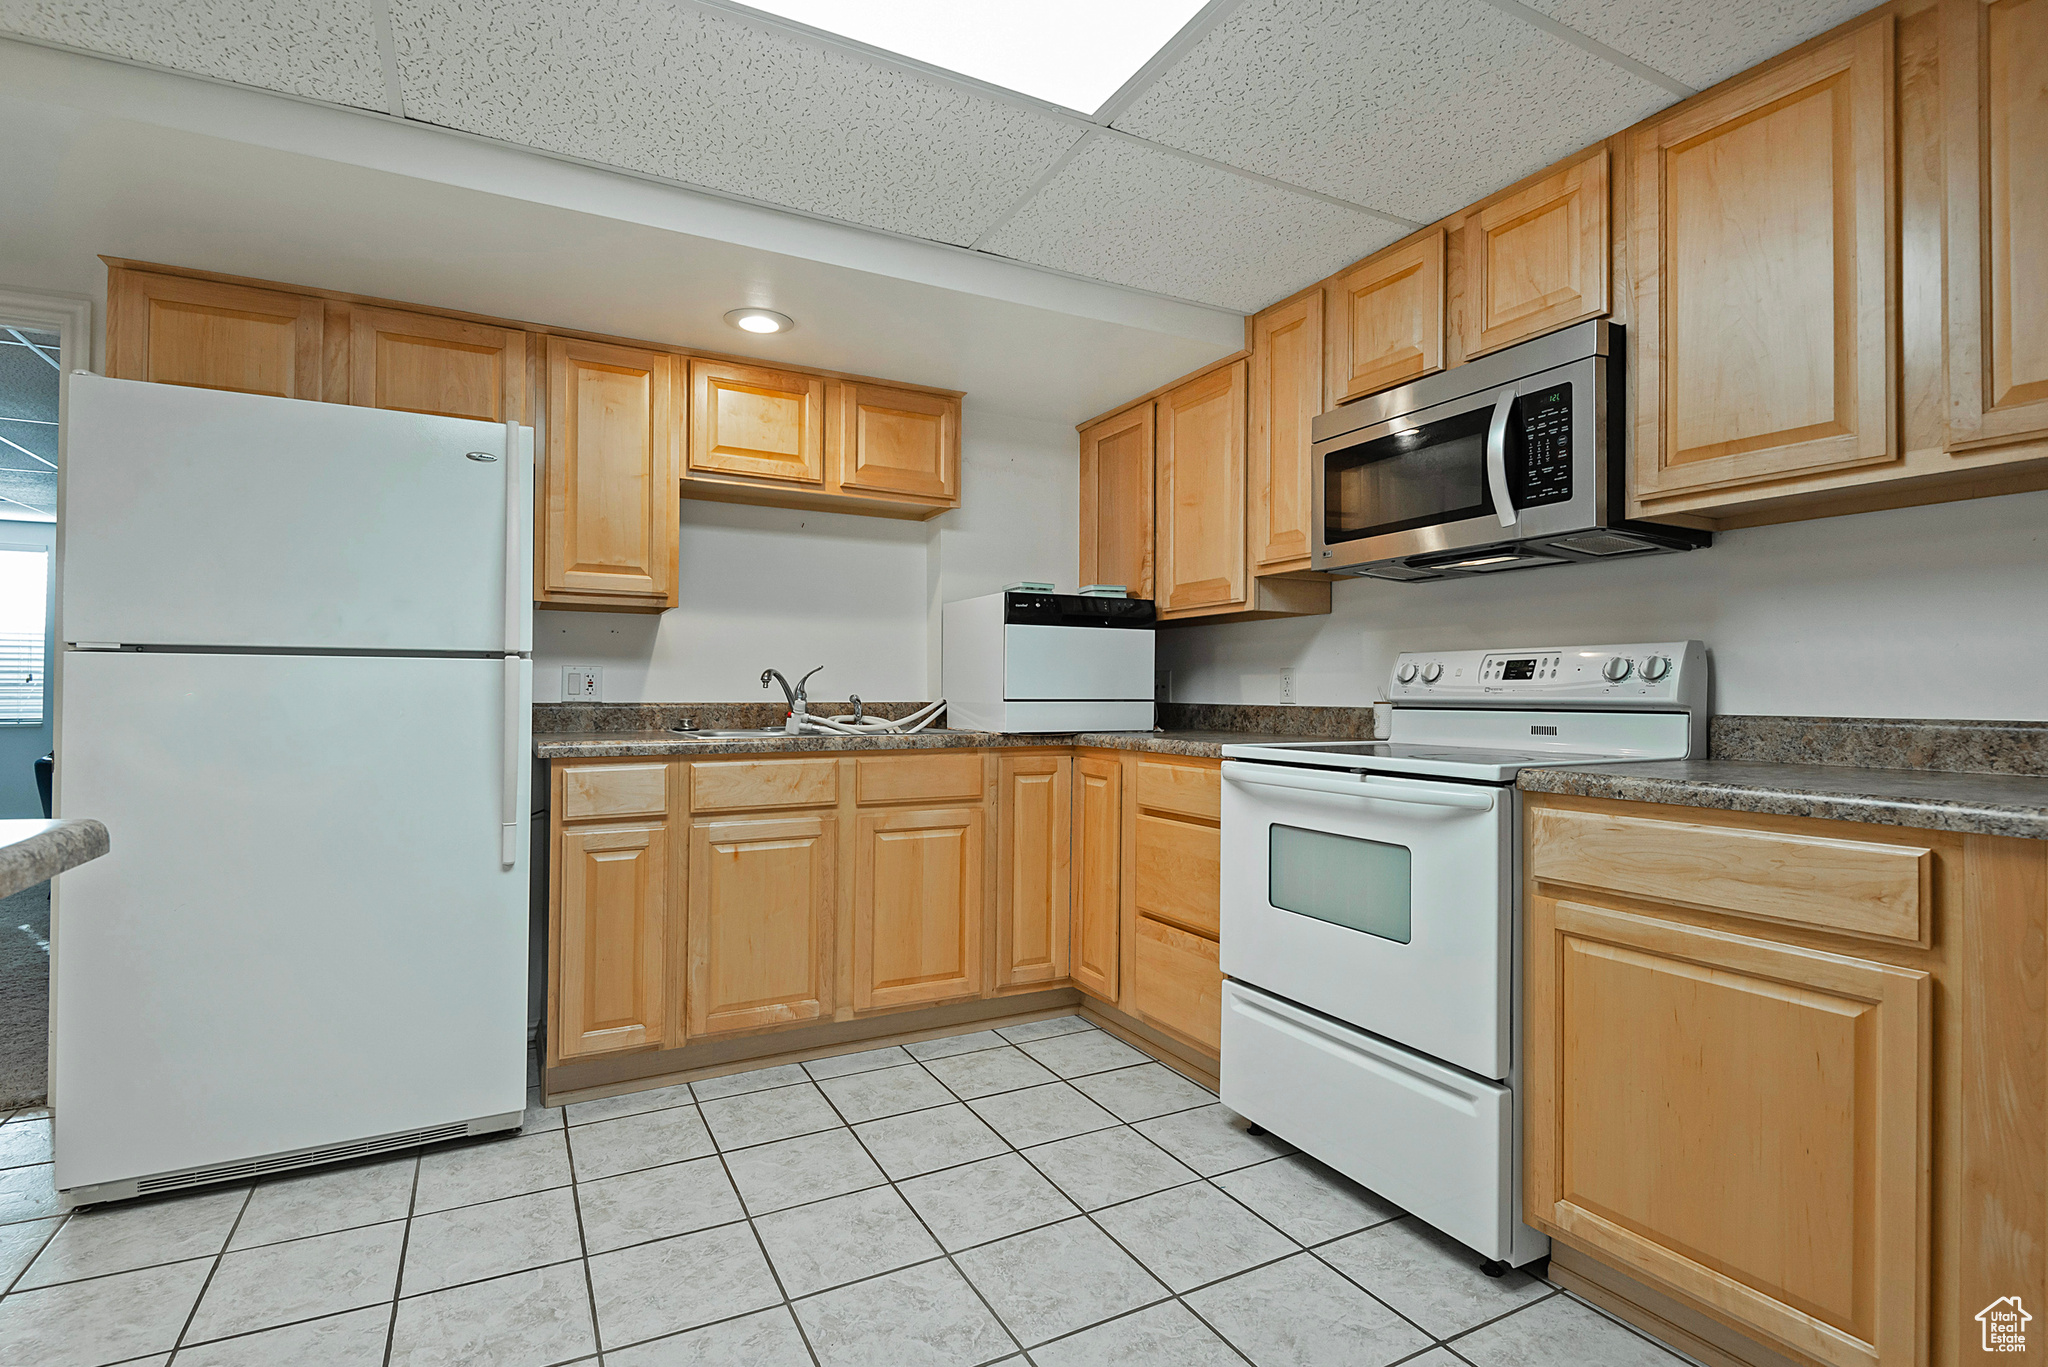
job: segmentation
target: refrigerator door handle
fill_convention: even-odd
[[[520,629],[530,587],[520,582],[523,557],[524,518],[522,514],[520,495],[524,482],[520,475],[519,452],[521,424],[509,417],[506,422],[504,549],[504,650],[509,655],[516,655],[522,650]]]
[[[514,654],[503,658],[503,754],[500,807],[501,823],[501,865],[508,869],[517,866],[519,853],[518,835],[520,772],[525,759],[523,742],[525,731],[520,705],[522,659]]]

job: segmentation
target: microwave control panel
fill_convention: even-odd
[[[1569,501],[1572,496],[1572,386],[1567,382],[1519,397],[1518,405],[1522,418],[1522,459],[1518,477],[1513,480],[1513,495],[1518,509]]]

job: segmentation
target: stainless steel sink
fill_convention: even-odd
[[[706,728],[685,730],[671,727],[670,734],[678,739],[711,741],[733,739],[758,739],[784,737],[788,734],[783,726],[768,728],[748,728],[732,729]]]

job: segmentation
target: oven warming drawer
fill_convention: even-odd
[[[1522,1225],[1519,1216],[1517,1117],[1512,1092],[1242,984],[1224,982],[1220,1097],[1226,1106],[1487,1257],[1521,1265],[1547,1252],[1548,1241]]]

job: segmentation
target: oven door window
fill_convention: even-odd
[[[1489,403],[1403,431],[1390,433],[1324,456],[1326,544],[1332,544],[1494,514],[1494,504],[1486,475],[1485,446],[1493,405]]]
[[[1411,851],[1405,846],[1272,823],[1269,828],[1269,900],[1274,907],[1402,944],[1411,942]]]

